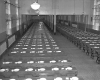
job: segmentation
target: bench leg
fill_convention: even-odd
[[[94,59],[94,55],[95,54],[91,53],[91,58]]]
[[[100,64],[100,56],[97,56],[96,63]]]
[[[100,64],[100,53],[99,55],[97,51],[96,54],[97,52],[97,56],[96,63]]]
[[[89,55],[89,51],[87,50],[86,50],[86,55],[90,56]]]

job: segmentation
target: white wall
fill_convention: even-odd
[[[6,19],[5,21],[6,17],[5,10],[5,5],[3,0],[0,0],[0,33],[7,31],[6,30]]]
[[[86,14],[90,14],[90,8],[92,4],[91,4],[93,0],[75,0],[75,4],[74,5],[74,0],[38,0],[38,1],[41,6],[39,10],[40,10],[40,14],[53,14],[56,7],[56,13],[59,14],[73,14],[75,9],[75,13],[78,14],[82,14],[83,12],[83,1],[84,3],[84,10]],[[20,12],[23,14],[35,14],[35,11],[31,9],[30,5],[34,2],[36,1],[34,0],[26,0],[22,1],[24,0],[19,0],[20,5],[21,9],[20,7]]]
[[[39,10],[40,11],[40,15],[49,15],[47,14],[51,15],[57,13],[55,14],[62,15],[74,15],[72,14],[78,15],[82,15],[84,11],[85,16],[86,14],[87,16],[87,24],[92,24],[91,17],[93,17],[93,4],[94,0],[38,0],[38,1],[41,6]],[[24,0],[19,0],[19,4],[21,8],[20,7],[20,12],[21,14],[36,15],[36,12],[35,11],[31,9],[30,5],[34,2],[36,1],[34,0],[26,0],[22,1]]]

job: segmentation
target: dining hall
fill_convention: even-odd
[[[0,0],[0,80],[100,80],[100,0]]]

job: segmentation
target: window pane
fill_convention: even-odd
[[[10,1],[11,0],[5,0],[7,1],[6,6],[6,12],[7,18],[6,18],[7,30],[7,34],[10,35],[11,35],[11,18],[10,7],[10,3],[9,5]]]
[[[94,7],[93,20],[93,29],[95,30],[99,30],[100,20],[100,0],[94,0]]]

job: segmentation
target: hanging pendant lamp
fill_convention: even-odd
[[[35,10],[38,10],[40,7],[40,3],[39,5],[38,0],[37,1],[32,4],[31,3],[31,8]]]

